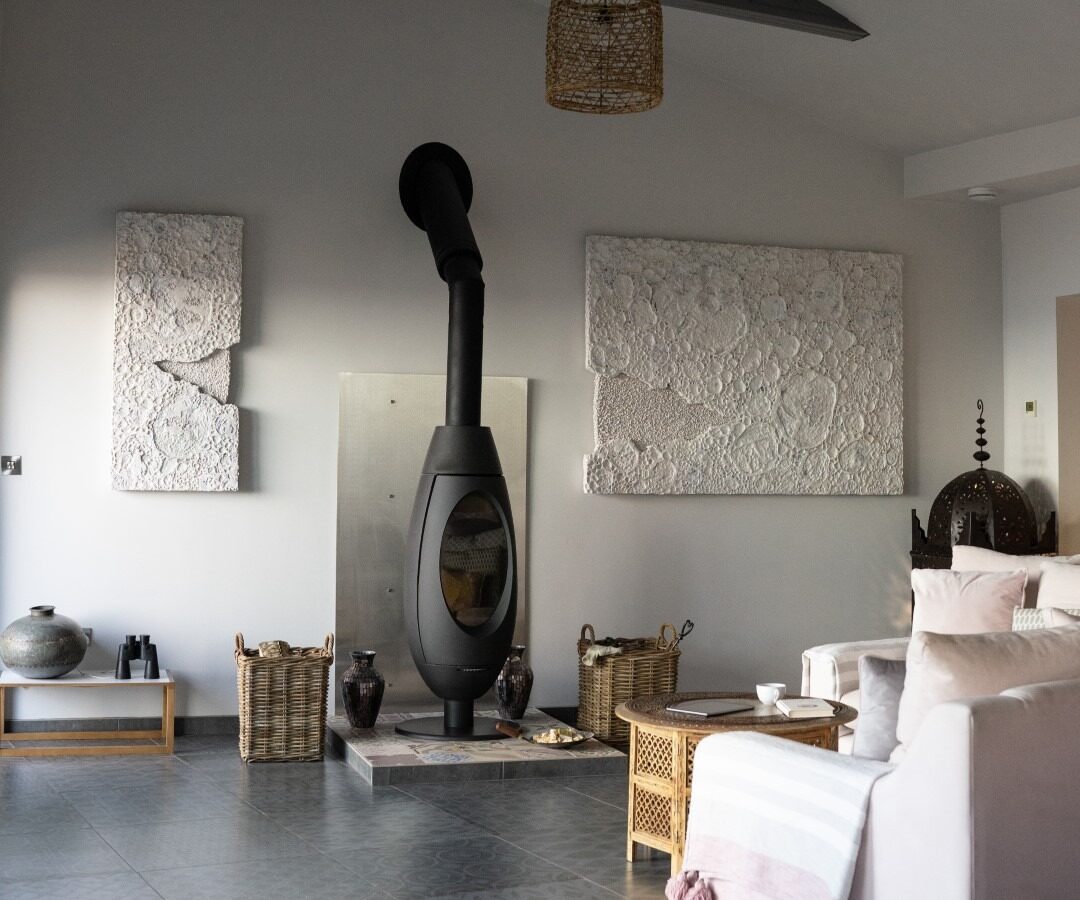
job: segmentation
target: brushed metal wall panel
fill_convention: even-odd
[[[351,649],[372,649],[377,652],[376,665],[387,681],[384,710],[435,708],[441,705],[422,682],[409,653],[402,612],[405,543],[416,486],[432,431],[444,418],[445,376],[435,375],[341,373],[338,463],[336,645],[335,706],[341,711],[340,676],[350,663]],[[483,377],[482,421],[493,430],[507,483],[515,525],[519,579],[516,642],[526,643],[528,596],[526,486],[528,380],[521,377]]]

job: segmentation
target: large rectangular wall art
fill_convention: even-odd
[[[594,406],[595,450],[585,460],[585,491],[602,494],[803,494],[889,495],[903,492],[901,256],[890,254],[594,236],[587,238],[586,364],[596,374]]]
[[[116,221],[116,297],[114,329],[112,484],[117,490],[234,491],[238,488],[238,407],[227,402],[230,379],[230,346],[240,341],[242,218],[222,216],[121,212]]]

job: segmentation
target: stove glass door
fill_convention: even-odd
[[[505,588],[508,566],[509,536],[499,512],[489,496],[475,491],[460,499],[449,517],[442,538],[440,554],[440,572],[443,597],[449,611],[460,627],[471,629],[484,625],[495,612]]]

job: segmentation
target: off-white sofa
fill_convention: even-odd
[[[805,650],[802,655],[802,695],[839,701],[858,709],[860,705],[858,677],[858,661],[862,656],[869,655],[890,659],[905,659],[910,637],[898,637],[886,639],[827,644]],[[853,740],[853,732],[858,726],[857,718],[851,725],[840,729],[839,750],[843,753],[850,753]]]
[[[1080,679],[1019,687],[994,696],[944,703],[932,710],[916,736],[903,762],[874,785],[851,898],[886,900],[922,897],[949,900],[956,898],[1066,898],[1080,896],[1080,855],[1076,851],[1076,836],[1080,831],[1080,784],[1076,777],[1077,749],[1080,745]]]
[[[928,714],[902,762],[877,780],[872,789],[851,892],[852,900],[985,900],[1033,900],[1080,897],[1080,859],[1075,842],[1080,830],[1080,783],[1077,779],[1077,754],[1080,747],[1080,679],[1024,686],[996,695],[941,703]],[[814,749],[831,768],[858,765],[851,757]],[[805,752],[805,748],[792,744],[790,752]],[[793,812],[799,808],[799,799],[791,798]],[[692,826],[687,844],[695,840]],[[777,737],[778,749],[786,743]],[[695,789],[695,803],[702,802]]]

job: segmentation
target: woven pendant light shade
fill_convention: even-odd
[[[660,103],[663,93],[663,28],[661,0],[552,0],[548,22],[546,57],[546,99],[549,104],[561,109],[600,114],[632,113],[651,109]]]

